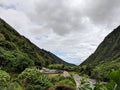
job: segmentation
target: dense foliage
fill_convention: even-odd
[[[50,79],[49,79],[38,70],[34,68],[30,69],[31,68],[26,68],[18,77],[20,81],[22,86],[27,90],[39,90],[37,89],[41,90],[45,90],[51,86],[51,84]]]
[[[110,73],[110,78],[111,78],[114,83],[115,81],[115,86],[113,83],[112,86],[113,84],[116,90],[120,90],[120,70],[118,70]]]
[[[10,75],[6,72],[2,70],[0,70],[0,87],[3,86],[7,86],[9,81],[10,81]]]
[[[26,68],[34,65],[33,59],[32,61],[28,56],[26,56],[28,55],[19,51],[11,51],[5,50],[0,47],[0,63],[1,69],[6,70],[4,71],[12,72],[10,71],[15,72],[20,72],[24,70]]]
[[[78,67],[80,66],[71,65],[73,66],[69,65],[59,64],[52,64],[48,65],[48,68],[51,69],[63,70],[70,71],[78,72],[80,68]]]
[[[23,90],[23,89],[19,84],[19,83],[12,81],[11,80],[12,77],[9,75],[10,74],[2,70],[0,70],[0,90]]]

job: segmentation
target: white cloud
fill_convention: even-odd
[[[119,5],[120,1],[118,0],[95,0],[44,0],[0,0],[0,17],[4,19],[6,21],[12,26],[19,32],[27,37],[38,46],[45,49],[53,52],[65,60],[72,63],[79,64],[84,60],[92,53],[93,53],[99,44],[109,32],[110,32],[119,25],[120,21],[119,17],[120,7]]]

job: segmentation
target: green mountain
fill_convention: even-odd
[[[70,64],[64,61],[55,55],[48,51],[41,49],[35,45],[29,40],[23,36],[21,35],[14,29],[4,21],[1,18],[0,21],[0,68],[4,69],[4,70],[12,72],[11,71],[15,72],[14,71],[18,72],[16,71],[21,71],[25,69],[27,67],[35,66],[41,68],[43,66],[48,66],[49,64],[53,64],[57,63],[58,64],[71,65],[73,64]]]
[[[117,28],[108,35],[104,40],[98,47],[96,51],[85,60],[81,65],[82,67],[83,65],[86,69],[86,71],[85,72],[91,76],[94,77],[98,78],[102,78],[107,79],[108,74],[111,70],[115,70],[120,68],[120,26]]]

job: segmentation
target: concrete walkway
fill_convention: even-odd
[[[77,89],[78,90],[79,90],[79,88],[81,84],[80,80],[80,76],[77,74],[76,73],[73,77],[75,81]]]

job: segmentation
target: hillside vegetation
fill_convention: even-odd
[[[120,26],[117,28],[107,36],[104,40],[98,47],[96,51],[90,56],[80,65],[85,73],[89,75],[94,78],[102,79],[106,80],[105,81],[109,79],[108,76],[109,72],[112,70],[116,70],[120,68]]]
[[[6,71],[11,72],[11,71],[14,72],[20,72],[24,70],[25,68],[33,66],[40,68],[44,66],[48,66],[49,64],[53,64],[57,63],[67,65],[73,65],[71,64],[70,64],[64,61],[50,52],[43,49],[41,49],[35,45],[29,40],[23,36],[21,35],[14,29],[4,21],[1,18],[0,21],[0,67]]]

